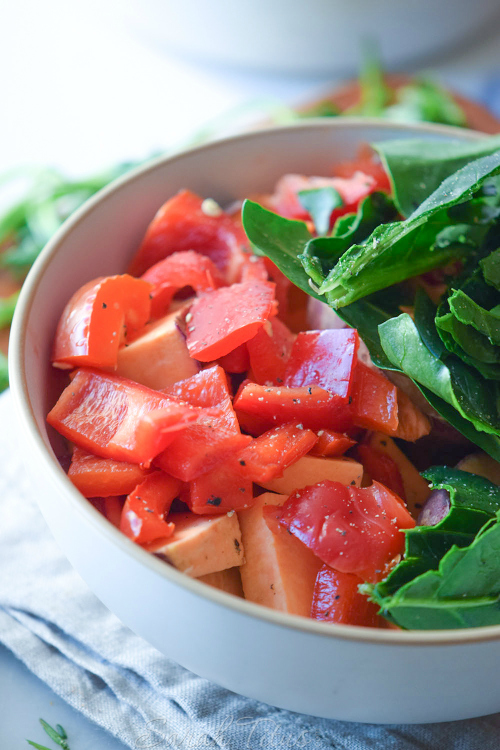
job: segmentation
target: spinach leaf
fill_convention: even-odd
[[[314,224],[316,231],[319,235],[326,235],[330,227],[330,220],[332,212],[343,205],[343,201],[338,191],[331,187],[324,187],[300,191],[297,196],[302,206],[310,215]]]
[[[492,344],[500,345],[500,304],[490,310],[486,310],[475,302],[466,294],[461,290],[455,290],[448,299],[448,303],[451,311],[456,318],[463,324],[472,326],[477,331],[487,337]]]
[[[306,271],[317,285],[321,285],[332,267],[349,247],[366,239],[376,227],[395,219],[397,215],[392,199],[383,193],[375,192],[366,197],[361,203],[356,214],[348,214],[339,218],[334,225],[331,237],[314,238],[308,242],[300,258]]]
[[[431,570],[419,576],[400,587],[394,595],[377,600],[381,606],[383,615],[401,627],[411,629],[440,629],[484,626],[500,623],[500,514],[496,513],[495,519],[486,524],[471,544],[464,548],[452,547],[441,559],[438,570]]]
[[[480,261],[480,265],[486,282],[500,291],[500,248],[490,253],[490,255]]]
[[[491,381],[485,381],[470,368],[458,359],[450,356],[444,363],[437,359],[424,344],[415,324],[409,315],[405,313],[396,318],[392,318],[379,326],[379,332],[381,345],[388,359],[415,382],[431,391],[456,409],[463,417],[471,422],[477,430],[495,434],[500,428],[500,417],[498,411],[498,400],[499,394],[497,384]]]
[[[471,161],[493,153],[500,149],[500,136],[494,136],[473,142],[453,141],[433,141],[418,139],[390,140],[372,145],[380,156],[385,169],[389,175],[397,208],[405,218],[411,215],[416,208],[436,190],[444,180]]]
[[[272,212],[265,209],[253,201],[245,200],[242,209],[242,218],[243,226],[250,242],[256,251],[270,258],[287,277],[296,285],[312,296],[323,301],[321,296],[314,291],[310,284],[310,278],[304,269],[299,258],[305,247],[312,237],[304,222],[286,219]]]
[[[483,478],[459,470],[446,467],[433,467],[422,474],[429,482],[432,489],[446,489],[450,495],[450,512],[436,526],[418,526],[405,532],[405,553],[404,560],[396,566],[385,579],[373,587],[372,594],[379,601],[394,594],[399,588],[428,570],[437,569],[441,559],[453,545],[464,547],[472,543],[476,534],[494,516],[500,507],[500,488]]]
[[[459,248],[452,245],[443,248],[435,244],[436,236],[451,223],[446,209],[472,197],[487,179],[500,173],[500,152],[483,157],[467,164],[449,177],[404,221],[378,227],[364,243],[352,247],[341,257],[320,288],[320,293],[331,292],[335,307],[340,307],[373,292],[413,276],[443,265],[462,254]]]

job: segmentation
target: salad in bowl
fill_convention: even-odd
[[[500,636],[497,543],[500,507],[496,359],[497,283],[499,139],[449,129],[342,121],[314,123],[241,136],[152,164],[103,191],[72,218],[39,258],[23,291],[14,325],[11,384],[30,449],[29,469],[37,476],[42,511],[65,552],[99,597],[127,624],[181,664],[233,690],[287,708],[323,716],[366,721],[433,721],[495,711],[500,696],[491,655]],[[473,661],[476,677],[492,686],[487,696],[459,688],[443,702],[443,681],[452,683]]]

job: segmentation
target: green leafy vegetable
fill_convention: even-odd
[[[331,237],[320,237],[312,239],[306,246],[300,257],[304,268],[318,286],[322,284],[333,264],[337,262],[345,251],[354,244],[361,242],[366,239],[377,226],[393,220],[398,216],[391,198],[384,193],[376,192],[367,196],[360,204],[356,214],[348,214],[338,218],[334,226]]]
[[[493,286],[498,290],[500,290],[500,248],[493,252],[487,257],[480,261],[480,265],[487,283]]]
[[[310,215],[315,226],[316,232],[320,235],[324,235],[328,233],[330,225],[330,220],[332,212],[343,205],[343,201],[338,191],[331,187],[323,187],[314,189],[299,191],[297,196],[302,206]]]
[[[363,244],[352,246],[340,259],[330,272],[320,288],[320,293],[330,292],[330,301],[337,308],[398,282],[446,264],[450,260],[461,256],[465,250],[452,244],[441,248],[434,242],[439,232],[451,224],[446,209],[470,198],[486,180],[500,172],[500,152],[479,159],[466,165],[449,177],[404,221],[379,226]]]
[[[476,624],[489,624],[493,616],[491,607],[479,598],[491,600],[500,594],[500,586],[496,580],[492,586],[492,572],[483,571],[483,566],[494,562],[480,561],[484,548],[480,538],[496,527],[500,532],[500,488],[481,477],[446,467],[433,467],[422,474],[434,489],[447,489],[450,495],[450,511],[444,519],[434,526],[420,526],[406,531],[406,556],[383,582],[362,587],[381,607],[384,615],[402,627],[427,629],[431,628],[464,627],[469,619],[476,618]],[[461,575],[470,581],[472,568],[474,574],[481,573],[484,579],[479,593],[476,581],[467,586],[457,577],[455,567],[459,563]],[[499,546],[500,536],[497,532],[487,540]],[[500,573],[500,562],[495,562],[495,569]],[[500,606],[495,620],[500,623]],[[429,610],[429,617],[424,615],[425,610]]]
[[[384,616],[406,629],[441,629],[486,626],[500,623],[500,513],[496,513],[495,519],[486,524],[470,545],[462,548],[454,546],[441,558],[438,570],[429,570],[400,587],[394,595],[379,600]]]
[[[310,278],[300,262],[299,257],[312,237],[304,222],[286,219],[262,207],[253,201],[245,200],[242,209],[242,220],[245,231],[252,245],[257,253],[267,255],[290,280],[309,294],[321,300],[321,298],[310,285]]]
[[[398,122],[419,121],[424,121],[447,124],[457,126],[466,126],[466,119],[463,111],[450,94],[438,84],[426,78],[418,78],[406,85],[397,89],[395,103],[387,107],[383,114],[385,118]]]
[[[471,142],[440,140],[433,141],[418,139],[390,140],[374,144],[373,146],[380,156],[385,169],[391,180],[392,192],[397,208],[405,218],[409,217],[441,184],[446,179],[472,161],[485,156],[493,154],[500,149],[500,135]]]
[[[39,721],[46,734],[50,737],[51,740],[65,750],[71,750],[67,741],[67,734],[63,727],[59,724],[57,724],[55,729],[40,717]],[[27,740],[28,744],[40,750],[50,750],[45,746],[41,745],[33,741]]]
[[[8,387],[9,383],[8,370],[8,363],[7,358],[0,350],[0,393]]]
[[[408,314],[402,314],[396,318],[392,318],[379,326],[379,334],[382,347],[389,361],[414,381],[428,389],[452,406],[479,431],[494,433],[500,430],[500,416],[498,412],[498,388],[496,383],[482,380],[479,375],[457,358],[449,357],[445,363],[436,358],[423,342],[416,325]]]

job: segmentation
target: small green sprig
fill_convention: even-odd
[[[65,750],[70,750],[67,734],[63,727],[59,724],[54,728],[41,718],[39,720],[42,727],[51,740]],[[27,743],[38,750],[52,750],[45,746],[27,739]]]

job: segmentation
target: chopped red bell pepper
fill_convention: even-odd
[[[111,496],[109,497],[94,497],[88,498],[92,505],[113,525],[118,528],[120,528],[122,510],[124,503],[124,498],[121,496]]]
[[[406,501],[404,486],[400,471],[394,460],[389,456],[378,451],[366,444],[360,443],[357,448],[359,459],[371,480],[379,482],[391,490],[403,500]]]
[[[151,286],[148,282],[125,275],[98,278],[84,285],[72,297],[64,309],[57,328],[52,355],[52,362],[54,366],[65,369],[84,366],[103,368],[116,368],[118,348],[126,340],[131,340],[142,329],[149,319],[151,304],[150,296]]]
[[[155,463],[166,472],[185,481],[190,481],[211,469],[231,454],[240,451],[250,442],[251,438],[241,434],[237,418],[232,406],[227,383],[227,378],[221,367],[217,365],[201,371],[195,375],[167,389],[166,393],[170,396],[195,407],[201,407],[201,415],[197,423],[188,428],[171,442],[166,450],[157,457]]]
[[[129,273],[135,276],[140,275],[157,262],[177,251],[193,250],[209,257],[223,274],[227,283],[233,283],[238,276],[240,267],[245,260],[245,253],[241,250],[249,243],[240,222],[222,211],[206,211],[206,204],[201,197],[187,190],[182,190],[161,207],[150,224],[140,247],[130,265]]]
[[[177,433],[199,419],[200,411],[190,406],[178,403],[158,392],[116,375],[105,373],[90,369],[83,368],[78,370],[69,386],[64,390],[56,404],[47,416],[47,421],[65,437],[83,449],[96,455],[120,461],[149,465],[152,459],[169,444]]]
[[[342,455],[351,447],[355,445],[356,441],[344,434],[336,432],[326,429],[322,429],[317,432],[318,440],[311,450],[311,455],[335,457]]]
[[[122,512],[120,526],[121,531],[138,544],[144,544],[171,536],[175,527],[173,523],[167,522],[165,518],[175,497],[179,495],[181,483],[161,471],[157,471],[147,476],[126,499]]]
[[[367,581],[373,582],[382,579],[386,567],[398,555],[403,554],[405,538],[401,530],[415,527],[415,523],[400,499],[388,489],[377,482],[366,488],[348,487],[338,482],[324,481],[299,491],[290,496],[283,506],[280,522],[316,554],[323,562],[341,572],[354,574]]]
[[[351,409],[353,425],[385,433],[397,430],[399,420],[398,415],[397,388],[385,377],[359,360],[355,368],[351,397]]]
[[[185,287],[191,287],[198,293],[217,289],[224,284],[223,276],[210,258],[188,249],[188,251],[177,252],[160,261],[146,271],[141,278],[151,284],[151,314],[153,318],[158,318],[167,313],[170,304],[175,293]]]
[[[145,469],[137,464],[114,460],[94,455],[80,448],[75,446],[68,471],[68,475],[75,487],[87,498],[119,496],[129,494],[148,474],[149,470]]]
[[[234,374],[239,374],[247,372],[250,366],[250,362],[247,344],[242,344],[226,355],[218,359],[218,363],[226,372]]]
[[[282,476],[285,469],[300,458],[309,452],[316,442],[318,437],[310,430],[299,428],[296,423],[292,423],[276,427],[252,441],[238,456],[238,460],[241,467],[242,474],[257,483],[267,481]]]
[[[259,384],[278,385],[283,384],[286,368],[295,338],[294,334],[277,317],[273,317],[262,326],[254,337],[247,342],[251,370],[254,381]]]
[[[378,185],[372,175],[357,171],[348,177],[310,177],[298,174],[286,174],[277,182],[272,202],[277,213],[288,218],[306,220],[310,218],[309,214],[303,207],[298,198],[298,193],[304,190],[315,189],[325,187],[333,187],[339,194],[343,202],[342,206],[332,212],[330,222],[332,226],[337,217],[349,212],[356,212],[359,202],[376,189]]]
[[[287,366],[284,380],[284,384],[291,387],[314,385],[318,386],[341,397],[347,401],[351,391],[359,344],[359,338],[356,331],[348,328],[342,329],[330,329],[319,331],[306,331],[299,333],[294,343]]]
[[[253,281],[221,288],[203,295],[195,300],[190,308],[186,341],[190,355],[194,358],[204,362],[209,362],[225,355],[232,351],[238,346],[250,340],[264,324],[268,318],[275,314],[276,306],[274,295],[274,283]]]
[[[311,610],[311,618],[328,622],[369,627],[379,627],[382,622],[378,614],[378,606],[370,601],[368,597],[360,593],[358,589],[361,580],[358,576],[334,570],[327,565],[323,565],[318,574],[315,585]]]
[[[344,161],[335,166],[335,175],[339,177],[349,179],[355,173],[360,172],[373,178],[374,180],[373,190],[391,193],[392,188],[387,174],[379,158],[368,144],[364,144],[358,151],[356,158],[350,161]]]
[[[242,473],[240,464],[237,456],[231,455],[210,471],[194,479],[189,485],[189,495],[184,498],[193,512],[199,514],[220,514],[235,510],[242,510],[251,506],[253,502],[252,481]]]
[[[241,422],[246,414],[261,420],[257,423],[262,426],[268,424],[267,429],[277,425],[293,422],[300,423],[303,427],[313,430],[328,428],[340,431],[347,429],[351,423],[349,411],[342,398],[317,386],[307,386],[294,388],[282,386],[265,386],[247,382],[242,384],[234,400],[234,408],[239,417]]]
[[[241,283],[252,281],[268,281],[269,277],[264,259],[258,256],[252,254],[248,254],[246,260],[241,268],[240,275],[238,281]]]

